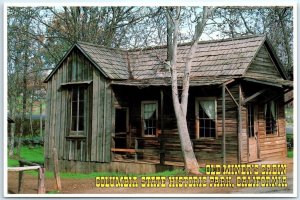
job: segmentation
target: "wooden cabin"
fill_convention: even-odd
[[[170,70],[165,61],[167,57],[167,46],[128,50],[108,48],[87,43],[79,42],[74,44],[45,80],[47,84],[47,115],[45,141],[45,167],[52,167],[52,149],[56,147],[61,170],[75,172],[108,171],[121,171],[129,173],[144,173],[173,168],[175,166],[183,166],[183,161],[172,101],[171,89]],[[284,94],[292,90],[293,86],[292,81],[287,80],[287,76],[267,37],[264,35],[214,41],[200,42],[192,63],[187,119],[189,131],[195,154],[200,165],[214,163],[247,163],[261,160],[282,159],[287,153],[285,123]],[[184,66],[185,58],[189,48],[188,43],[178,46],[179,88]]]

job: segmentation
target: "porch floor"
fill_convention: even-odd
[[[142,159],[137,161],[134,160],[136,159],[114,159],[113,162],[118,162],[131,163],[148,164],[159,165],[160,163],[160,161],[158,160]],[[164,165],[168,166],[183,167],[184,167],[184,162],[167,161],[166,162],[165,160]],[[205,163],[199,163],[198,161],[199,167],[205,167]]]

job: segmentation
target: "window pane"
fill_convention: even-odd
[[[254,106],[250,104],[248,106],[248,136],[250,137],[254,137]]]
[[[77,121],[77,117],[75,116],[76,117],[72,117],[71,124],[71,130],[73,131],[77,131],[76,128]]]
[[[216,132],[215,125],[216,127],[215,121],[216,117],[215,108],[215,101],[213,100],[203,100],[199,101],[199,136],[202,137],[214,137],[216,136]]]
[[[274,102],[275,101],[270,101],[272,102],[268,102],[265,106],[265,111],[266,129],[266,134],[276,134],[277,132],[277,107]]]
[[[80,101],[79,104],[79,111],[78,115],[80,116],[84,116],[84,101]]]
[[[79,87],[79,100],[84,100],[84,89],[81,85],[81,87]]]
[[[143,116],[144,122],[144,134],[147,135],[156,135],[156,130],[157,126],[156,123],[157,123],[156,114],[157,105],[154,103],[146,103],[148,104],[143,104],[144,108]]]
[[[77,116],[77,102],[72,102],[72,116]]]
[[[77,101],[77,95],[78,91],[76,86],[75,88],[72,89],[72,101]]]
[[[83,131],[84,129],[84,117],[79,117],[79,121],[78,124],[79,122],[78,131]]]
[[[215,119],[215,101],[213,100],[202,100],[199,102],[200,104],[199,106],[204,113],[203,114],[203,118],[206,118]]]
[[[72,93],[71,112],[71,124],[70,124],[72,132],[73,131],[83,131],[84,129],[84,111],[85,113],[84,106],[84,87],[80,86],[76,86],[72,88]]]

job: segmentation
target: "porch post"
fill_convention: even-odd
[[[222,85],[222,129],[223,145],[223,164],[226,164],[226,143],[225,128],[225,88],[226,86],[224,82]]]
[[[164,98],[163,89],[160,89],[160,95],[161,97],[160,102],[161,100],[160,105],[161,105],[160,108],[160,115],[161,113],[160,117],[161,133],[159,137],[160,147],[160,155],[159,153],[160,159],[160,164],[163,165],[164,165],[165,160],[164,143],[164,126],[163,122],[164,118],[164,105],[163,101],[164,103]]]
[[[239,94],[238,92],[239,96],[239,100],[238,104],[239,102],[238,109],[238,163],[241,163],[241,141],[242,127],[242,123],[241,108],[242,103],[241,92],[241,86],[239,83]]]

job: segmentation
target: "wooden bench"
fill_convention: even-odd
[[[21,167],[7,167],[8,171],[15,172],[19,172],[19,178],[18,193],[23,193],[23,187],[22,189],[23,183],[23,173],[24,171],[33,170],[37,170],[38,172],[38,194],[44,194],[45,192],[45,178],[44,172],[45,174],[45,168],[39,165],[38,164],[23,160],[19,160],[20,166]],[[25,166],[25,165],[29,165],[30,166]]]

